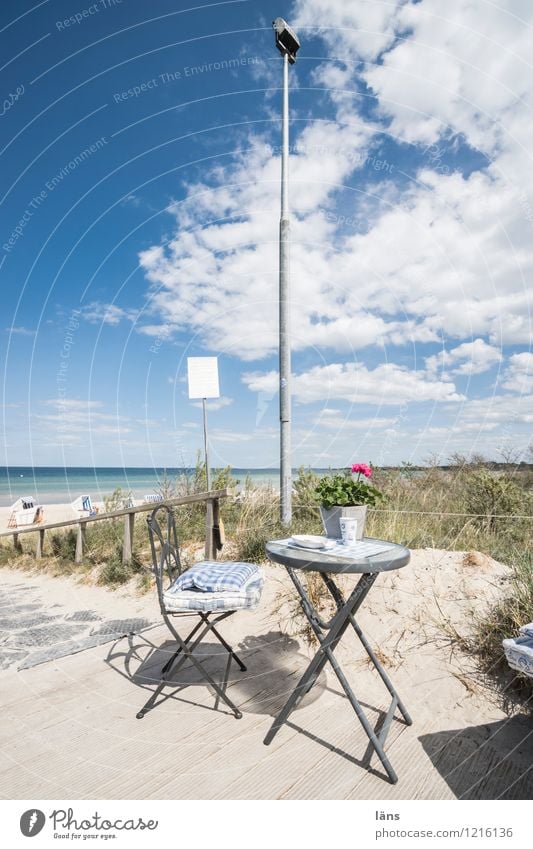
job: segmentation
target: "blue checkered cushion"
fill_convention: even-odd
[[[234,561],[203,561],[194,565],[180,576],[175,583],[176,591],[194,589],[209,593],[220,592],[238,591],[259,571],[257,566],[251,563]]]
[[[182,613],[192,611],[207,612],[246,609],[250,610],[256,608],[259,603],[263,586],[263,576],[261,571],[257,566],[253,566],[253,572],[239,588],[215,592],[209,592],[193,587],[182,590],[179,584],[181,576],[164,592],[163,597],[166,610],[171,613]],[[243,564],[249,566],[254,564]]]

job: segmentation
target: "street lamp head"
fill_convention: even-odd
[[[293,64],[296,60],[296,53],[300,47],[300,43],[295,33],[288,25],[283,18],[279,17],[273,21],[273,27],[275,31],[276,45],[282,55],[287,54],[289,63]]]

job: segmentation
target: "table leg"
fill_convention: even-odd
[[[380,741],[373,728],[362,709],[332,650],[325,648],[330,663],[333,668],[342,687],[366,733],[373,747],[381,761],[390,779],[393,784],[397,783],[398,778],[386,754]],[[396,706],[396,699],[394,703]]]
[[[412,720],[386,672],[383,668],[352,613],[350,613],[349,618],[352,626],[362,644],[386,687],[391,695],[396,699],[398,707],[405,721],[408,726],[412,725]],[[329,575],[323,575],[324,581],[335,601],[339,604],[345,602],[340,591]]]
[[[412,718],[405,707],[387,674],[381,665],[370,645],[368,643],[362,631],[354,618],[350,616],[351,623],[361,642],[368,654],[381,678],[391,695],[396,698],[398,707],[408,727],[413,724]]]
[[[390,680],[356,621],[354,615],[366,597],[379,573],[364,573],[347,601],[329,575],[321,575],[337,606],[337,613],[328,624],[323,622],[310,601],[301,582],[292,569],[288,568],[288,572],[299,594],[304,612],[320,643],[320,647],[291,695],[272,725],[264,739],[264,744],[268,746],[303,696],[312,688],[326,664],[329,661],[347,697],[364,729],[390,780],[394,785],[399,780],[384,750],[383,745],[394,716],[395,709],[398,707],[407,725],[411,725],[412,721]],[[351,624],[385,685],[393,698],[381,730],[378,735],[367,718],[335,656],[334,651],[347,628]]]
[[[358,608],[368,593],[377,576],[378,575],[363,575],[349,598],[333,618],[327,635],[323,638],[317,633],[321,645],[296,687],[279,714],[274,721],[263,741],[268,746],[301,699],[313,686],[329,658],[327,650],[332,653],[349,625],[349,614]],[[301,584],[298,590],[301,594],[306,594]],[[299,582],[295,576],[291,576],[298,587]],[[312,628],[316,630],[316,624],[311,620]]]

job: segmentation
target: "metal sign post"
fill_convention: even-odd
[[[188,369],[189,399],[202,399],[204,436],[204,447],[207,491],[210,491],[210,485],[211,481],[209,461],[209,447],[207,417],[207,408],[206,404],[207,398],[220,398],[217,357],[189,357],[187,361]]]
[[[205,457],[206,475],[206,479],[207,491],[210,491],[210,470],[208,450],[208,438],[207,417],[206,398],[202,398],[203,408],[203,416],[204,438],[204,449]]]

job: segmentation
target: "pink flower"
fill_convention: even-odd
[[[353,464],[351,467],[351,472],[361,474],[368,478],[372,476],[373,472],[369,466],[365,464]]]

